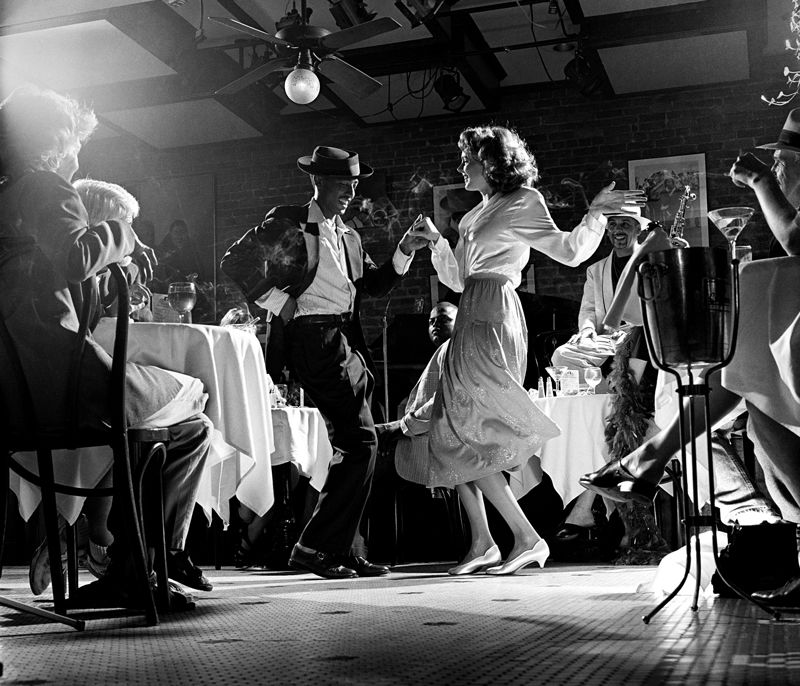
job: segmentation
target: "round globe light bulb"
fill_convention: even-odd
[[[311,103],[316,99],[320,91],[320,83],[316,74],[311,70],[297,66],[286,78],[284,84],[284,89],[287,96],[291,101],[297,104],[304,105]]]

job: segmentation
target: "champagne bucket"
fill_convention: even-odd
[[[726,250],[696,247],[655,252],[648,254],[638,268],[639,279],[638,292],[646,312],[645,323],[651,338],[655,364],[662,367],[691,366],[706,364],[724,364],[735,341],[735,316],[733,304],[734,272]]]

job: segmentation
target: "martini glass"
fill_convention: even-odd
[[[732,260],[736,254],[736,241],[739,235],[749,221],[755,210],[750,207],[727,207],[710,211],[708,214],[709,218],[725,237],[729,242]]]
[[[566,366],[549,366],[545,369],[552,378],[555,383],[556,391],[559,395],[561,392],[561,380],[565,371],[569,368]]]

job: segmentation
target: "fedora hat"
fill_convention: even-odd
[[[323,176],[331,176],[354,179],[367,178],[373,174],[373,169],[365,164],[360,164],[358,154],[334,147],[318,146],[314,150],[312,155],[300,157],[297,161],[297,165],[300,170],[308,174]]]
[[[786,150],[800,152],[800,108],[795,108],[789,112],[787,118],[776,142],[757,146],[759,149],[780,150]]]
[[[617,217],[623,217],[632,218],[638,221],[641,229],[646,229],[650,223],[651,220],[642,215],[641,208],[637,207],[633,207],[631,212],[623,212],[605,213],[606,218]]]

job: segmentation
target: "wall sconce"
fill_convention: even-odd
[[[299,53],[298,63],[293,70],[286,77],[284,84],[284,90],[289,100],[297,104],[306,105],[314,101],[320,93],[320,81],[314,71],[309,49],[301,49]]]
[[[436,78],[433,84],[433,88],[441,98],[444,104],[444,109],[455,113],[460,112],[469,100],[471,96],[464,93],[460,83],[460,76],[457,71],[453,73],[445,73]]]

